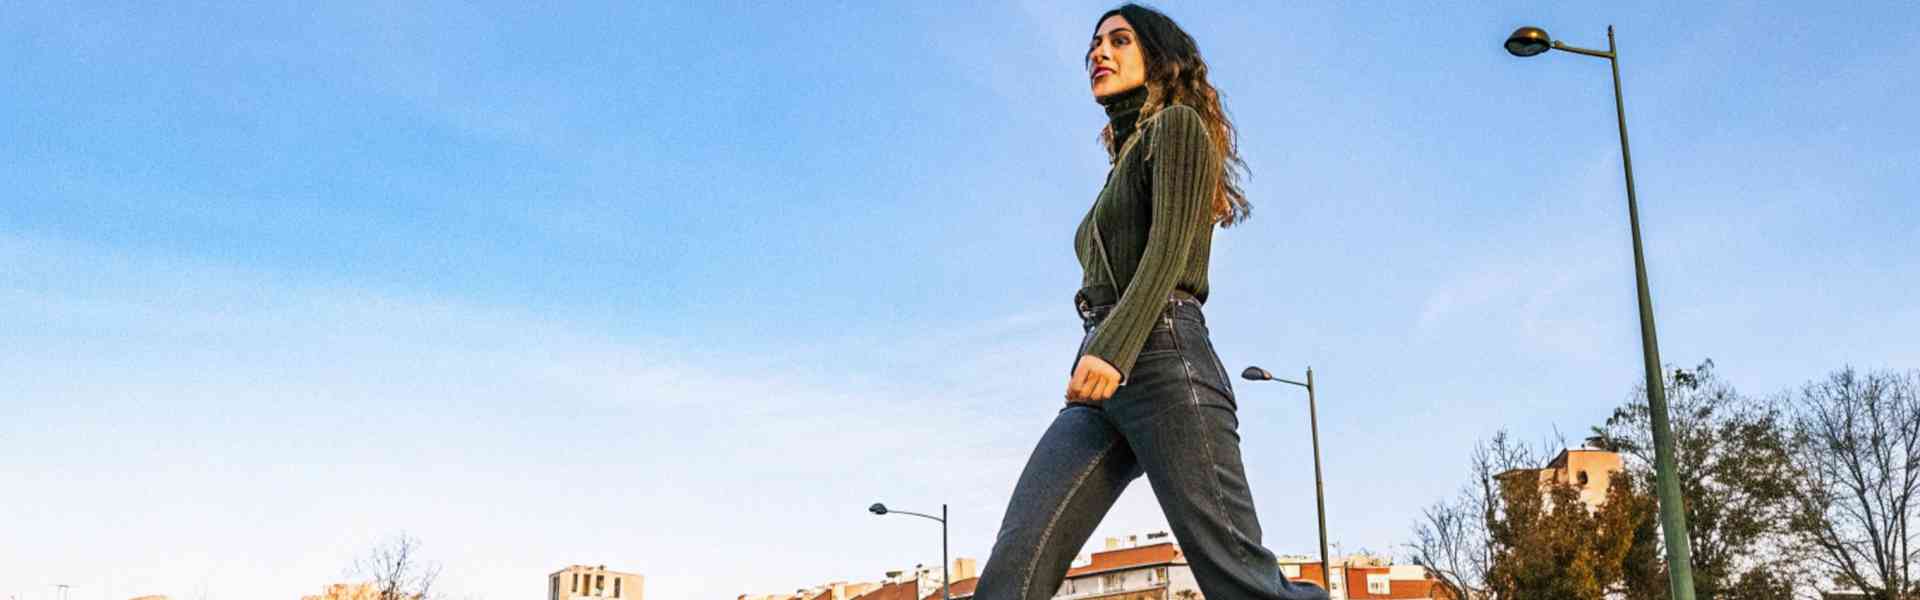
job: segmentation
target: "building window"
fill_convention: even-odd
[[[1125,588],[1125,577],[1123,573],[1112,574],[1106,575],[1104,579],[1104,589],[1107,591],[1115,591]]]
[[[613,596],[619,599],[622,595],[621,591],[622,589],[622,579],[619,577],[615,577],[614,582],[614,591]]]
[[[1157,581],[1164,582],[1168,581],[1168,568],[1164,566],[1155,569],[1155,573],[1157,574]]]
[[[550,600],[558,600],[558,576],[556,575],[550,577]]]
[[[597,594],[603,593],[605,589],[605,575],[595,575],[596,581],[594,587]]]
[[[1589,481],[1588,473],[1584,470],[1577,473],[1578,485],[1584,487],[1588,485]]]
[[[578,573],[574,573],[572,576],[572,582],[571,593],[579,594],[580,588],[580,577]]]
[[[1384,574],[1367,574],[1367,590],[1369,594],[1376,595],[1386,595],[1391,593],[1391,587],[1388,575]]]

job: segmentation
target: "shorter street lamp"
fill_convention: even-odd
[[[1333,575],[1331,571],[1328,557],[1325,512],[1324,490],[1317,429],[1317,410],[1314,394],[1313,373],[1310,367],[1306,370],[1306,379],[1304,383],[1275,377],[1272,373],[1256,366],[1249,366],[1242,373],[1243,378],[1252,381],[1277,381],[1305,388],[1309,396],[1310,427],[1312,434],[1318,515],[1319,535],[1322,575],[1328,590],[1332,590]]]
[[[868,510],[876,515],[884,515],[894,513],[917,516],[940,522],[942,526],[942,576],[943,600],[951,600],[948,567],[948,552],[947,543],[948,539],[947,524],[947,505],[942,503],[942,515],[938,517],[915,512],[895,510],[891,510],[882,503],[873,503]]]

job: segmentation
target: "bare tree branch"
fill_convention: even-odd
[[[1795,454],[1801,467],[1795,495],[1797,512],[1791,523],[1818,560],[1839,582],[1881,598],[1896,598],[1916,592],[1911,572],[1915,558],[1908,524],[1920,494],[1920,402],[1915,389],[1920,386],[1920,371],[1901,374],[1886,372],[1858,373],[1849,368],[1831,374],[1826,380],[1805,385],[1795,399]]]
[[[419,556],[420,541],[402,532],[393,539],[377,546],[367,555],[356,561],[352,570],[355,577],[370,582],[376,595],[375,600],[433,600],[438,597],[432,592],[440,570],[439,565],[425,563]]]

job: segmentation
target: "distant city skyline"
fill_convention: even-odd
[[[117,6],[21,3],[0,14],[0,261],[0,596],[49,600],[67,583],[73,600],[299,598],[339,581],[357,556],[399,531],[416,537],[454,599],[536,600],[559,565],[604,565],[644,575],[651,600],[716,599],[941,562],[938,526],[866,513],[874,501],[917,512],[951,506],[951,554],[986,560],[1012,487],[1039,434],[1058,409],[1081,326],[1069,300],[1081,280],[1070,238],[1108,168],[1080,58],[1104,3],[1017,0],[983,5],[656,3],[371,3]],[[1618,140],[1605,61],[1510,57],[1500,45],[1516,26],[1537,24],[1573,45],[1600,46],[1615,25],[1661,356],[1680,368],[1711,358],[1719,375],[1749,395],[1779,394],[1841,367],[1920,369],[1920,259],[1920,120],[1906,108],[1920,93],[1920,7],[1908,2],[1823,5],[1616,3],[1593,5],[1158,4],[1194,35],[1240,133],[1253,219],[1215,234],[1206,320],[1226,368],[1315,373],[1331,542],[1394,555],[1423,508],[1465,483],[1472,444],[1504,428],[1523,440],[1579,436],[1625,401],[1642,378]],[[1305,398],[1288,388],[1236,385],[1243,451],[1267,546],[1282,554],[1318,556]],[[1144,479],[1124,494],[1092,539],[1167,527]]]

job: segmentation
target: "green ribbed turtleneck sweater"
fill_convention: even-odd
[[[1213,225],[1212,200],[1222,169],[1199,113],[1185,105],[1166,106],[1138,124],[1147,89],[1143,87],[1100,99],[1110,118],[1116,147],[1125,148],[1131,136],[1143,136],[1113,162],[1106,183],[1074,235],[1075,252],[1083,269],[1083,287],[1108,284],[1123,292],[1113,310],[1096,330],[1086,352],[1112,364],[1126,381],[1150,331],[1161,317],[1171,290],[1182,289],[1204,303],[1208,293],[1207,273]],[[1098,225],[1114,280],[1109,279],[1095,245],[1092,228]]]

